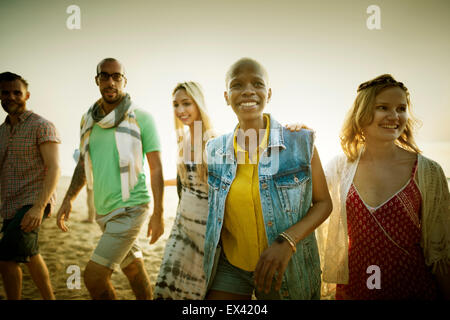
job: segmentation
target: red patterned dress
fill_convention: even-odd
[[[421,198],[420,192],[414,180],[417,164],[417,160],[411,177],[407,184],[388,200],[376,208],[372,208],[366,205],[359,195],[353,183],[349,190],[346,201],[347,218],[349,241],[349,284],[337,284],[336,299],[361,299],[365,300],[378,299],[386,300],[403,299],[437,299],[437,288],[435,280],[425,262],[423,251],[420,246],[421,232],[420,218]],[[380,289],[373,288],[375,272],[368,267],[378,265],[380,277]]]

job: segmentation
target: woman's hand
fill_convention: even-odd
[[[286,128],[290,131],[293,132],[301,131],[302,129],[313,130],[305,125],[306,124],[300,123],[295,123],[293,124],[286,124],[285,127]]]
[[[276,281],[274,287],[276,291],[280,290],[284,273],[293,254],[292,246],[286,241],[281,242],[283,243],[275,242],[261,254],[261,256],[257,264],[254,275],[255,285],[258,291],[264,290],[266,294],[270,292],[271,287],[274,276],[276,277]]]

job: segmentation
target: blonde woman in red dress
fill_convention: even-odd
[[[333,202],[333,211],[329,219],[319,228],[318,233],[323,269],[323,281],[336,284],[336,299],[435,299],[443,296],[449,299],[450,279],[450,222],[448,185],[441,167],[435,162],[421,155],[420,151],[413,138],[413,129],[415,122],[410,113],[410,102],[409,93],[405,85],[386,74],[359,85],[356,99],[345,120],[341,134],[341,144],[345,155],[336,157],[329,165],[326,173]]]

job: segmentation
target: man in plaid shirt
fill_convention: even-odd
[[[55,299],[47,267],[39,252],[38,241],[38,231],[43,219],[49,216],[55,203],[55,190],[60,173],[59,164],[58,146],[60,139],[55,127],[52,123],[31,111],[26,109],[26,103],[30,96],[27,82],[20,76],[10,72],[5,72],[0,75],[0,96],[2,107],[8,114],[4,123],[0,125],[0,192],[1,196],[0,213],[3,220],[2,232],[3,236],[0,240],[0,269],[6,293],[8,299],[21,299],[22,271],[18,263],[26,263],[33,280],[41,293],[43,299]]]

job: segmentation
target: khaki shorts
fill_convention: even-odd
[[[130,264],[134,259],[143,257],[143,253],[137,243],[137,238],[142,226],[148,217],[149,209],[149,204],[138,205],[140,206],[120,208],[115,210],[103,216],[98,215],[96,220],[100,227],[103,233],[90,260],[113,270],[119,266],[123,269]]]

